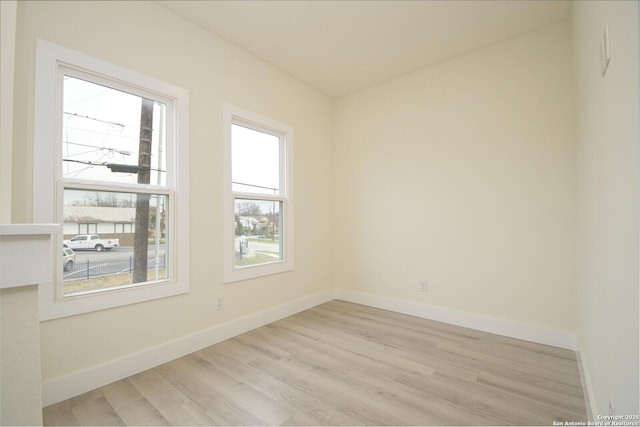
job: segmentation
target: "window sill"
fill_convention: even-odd
[[[265,276],[282,273],[295,270],[292,259],[287,261],[279,261],[267,264],[239,267],[232,267],[225,272],[224,277],[224,283],[226,284],[246,280],[253,279]]]
[[[40,312],[40,320],[42,321],[65,317],[106,309],[184,294],[189,292],[189,284],[187,280],[181,282],[155,283],[132,288],[108,290],[90,294],[66,297],[62,300],[55,301],[53,296],[54,290],[51,282],[42,284],[39,290]]]

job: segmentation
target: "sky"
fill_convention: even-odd
[[[107,163],[137,165],[140,133],[141,97],[125,92],[67,75],[64,79],[62,131],[62,174],[64,179],[101,181],[107,183],[137,183],[136,173],[114,173],[103,164]],[[273,195],[279,193],[280,183],[280,140],[278,136],[234,124],[232,128],[232,171],[233,191]],[[166,105],[156,102],[154,108],[151,165],[151,184],[166,185],[166,152],[165,139]],[[81,192],[69,192],[65,197],[65,204],[72,203],[75,197],[84,197]]]
[[[265,194],[279,194],[280,182],[279,164],[280,154],[280,139],[276,136],[233,124],[232,129],[232,173],[233,191],[238,191]],[[237,183],[248,184],[252,186],[241,185]]]
[[[71,77],[65,75],[64,84],[62,134],[63,178],[94,180],[116,183],[137,183],[137,174],[115,173],[101,163],[137,165],[140,131],[141,97]],[[166,185],[166,173],[161,172],[158,180],[157,169],[166,170],[166,159],[162,159],[159,166],[158,160],[166,149],[161,141],[163,133],[160,128],[161,117],[165,114],[165,106],[157,102],[154,107],[154,115],[152,149],[152,166],[151,183]]]

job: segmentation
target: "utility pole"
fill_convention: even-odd
[[[147,282],[148,252],[149,208],[150,195],[146,194],[137,194],[136,203],[136,211],[134,241],[134,258],[132,280],[133,283]],[[149,184],[150,180],[153,113],[154,101],[142,98],[141,109],[139,150],[138,165],[141,167],[137,174],[139,184]]]

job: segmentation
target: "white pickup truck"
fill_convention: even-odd
[[[97,251],[110,250],[116,247],[120,246],[119,239],[101,239],[100,236],[93,234],[86,234],[84,235],[78,235],[69,240],[64,240],[63,244],[74,250],[95,250]]]

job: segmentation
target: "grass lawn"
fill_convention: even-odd
[[[272,262],[279,261],[279,255],[276,251],[272,253],[276,256],[274,257],[267,253],[260,252],[256,252],[254,256],[245,256],[240,260],[237,256],[235,264],[237,266],[247,266],[251,265],[267,263]]]
[[[128,273],[123,273],[121,274],[105,276],[95,278],[71,281],[64,282],[63,290],[65,295],[70,295],[75,293],[82,292],[115,288],[132,284],[132,275]],[[154,270],[148,270],[147,280],[152,281],[154,280],[155,274]],[[167,278],[164,269],[159,269],[159,276],[161,280]]]
[[[261,242],[270,243],[279,242],[279,239],[273,239],[269,237],[264,237],[264,238],[257,236],[248,236],[250,237],[246,237],[246,240],[252,242],[250,241],[257,242]]]

